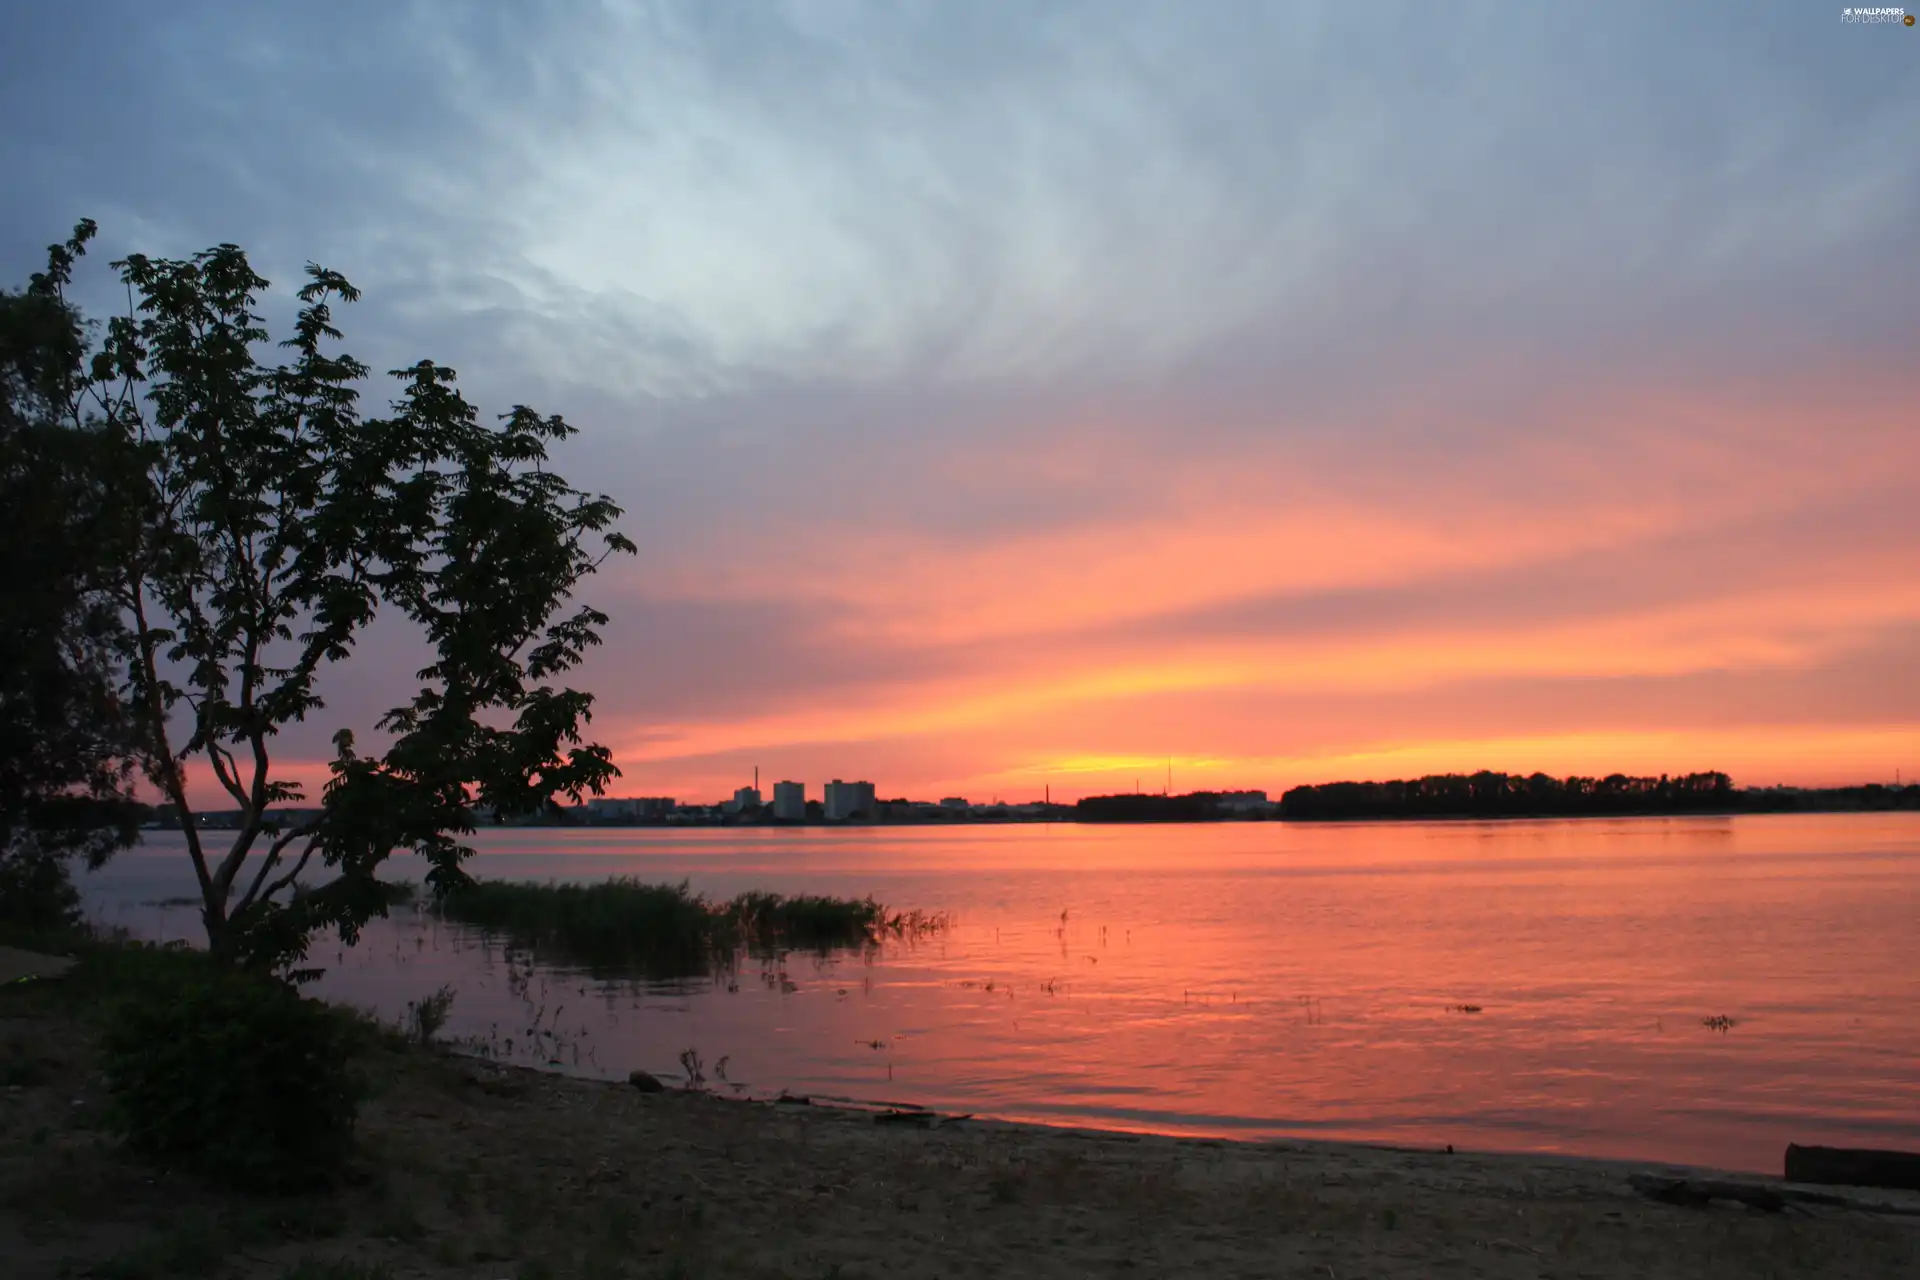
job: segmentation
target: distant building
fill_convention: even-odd
[[[776,783],[773,789],[773,817],[780,821],[802,821],[807,817],[804,784],[799,782],[783,781]]]
[[[671,797],[639,797],[635,798],[596,798],[588,801],[586,817],[590,823],[606,823],[629,822],[663,818],[675,811],[676,801]]]
[[[763,803],[761,792],[755,787],[744,787],[736,790],[731,799],[723,804],[728,813],[738,813],[751,809],[758,809]]]
[[[876,811],[875,787],[871,782],[859,781],[849,783],[836,779],[826,784],[824,798],[824,815],[828,821],[844,821],[856,815],[872,817]]]
[[[1264,812],[1272,807],[1266,792],[1262,790],[1218,793],[1215,803],[1217,809],[1238,813]]]
[[[963,797],[946,797],[939,800],[939,806],[943,809],[965,811],[970,808],[968,800]]]
[[[878,820],[893,822],[919,822],[944,819],[953,816],[934,803],[900,798],[879,801],[874,816]]]

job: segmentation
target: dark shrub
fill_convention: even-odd
[[[19,841],[0,849],[0,926],[12,931],[58,931],[72,928],[80,919],[80,897],[70,878],[66,858],[29,840]]]
[[[338,1014],[269,979],[219,973],[150,993],[117,1009],[103,1044],[115,1126],[131,1148],[166,1164],[247,1189],[287,1191],[327,1184],[338,1178],[352,1149],[356,1097],[347,1069],[350,1033]]]

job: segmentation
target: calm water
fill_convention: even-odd
[[[322,993],[392,1015],[446,983],[458,991],[448,1030],[518,1059],[616,1078],[635,1066],[674,1076],[683,1049],[725,1064],[726,1087],[906,1102],[1003,1118],[1238,1137],[1291,1135],[1636,1157],[1776,1172],[1786,1142],[1920,1146],[1920,814],[1471,824],[1278,825],[484,833],[472,871],[493,878],[686,880],[715,895],[751,888],[876,896],[891,905],[952,912],[953,928],[934,940],[888,946],[878,957],[743,965],[735,982],[603,983],[563,968],[510,963],[501,946],[409,912],[371,931],[356,950],[316,946]],[[192,937],[194,911],[152,905],[193,888],[178,836],[159,836],[90,879],[96,915],[154,937]]]

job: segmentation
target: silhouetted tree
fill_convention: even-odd
[[[1217,816],[1214,793],[1199,793],[1170,796],[1132,793],[1128,794],[1083,797],[1075,806],[1075,819],[1082,822],[1183,822],[1204,821]]]
[[[133,306],[112,319],[66,407],[71,422],[103,433],[138,464],[115,478],[114,501],[132,517],[109,588],[129,632],[123,683],[142,771],[181,817],[212,952],[229,961],[277,968],[298,961],[314,931],[332,926],[348,941],[389,899],[375,872],[392,850],[409,848],[426,858],[435,888],[460,886],[472,804],[518,814],[602,788],[616,772],[606,749],[581,741],[592,696],[555,684],[597,640],[605,616],[586,606],[562,612],[576,585],[611,553],[635,548],[611,527],[620,510],[607,498],[578,492],[546,467],[547,449],[573,429],[520,405],[490,425],[457,392],[453,371],[426,361],[393,372],[402,388],[388,418],[362,419],[358,388],[369,368],[333,351],[333,305],[359,296],[342,275],[310,264],[283,364],[262,361],[268,331],[255,306],[267,284],[230,243],[179,261],[132,255],[113,264]],[[324,708],[317,682],[384,608],[417,625],[435,652],[415,695],[376,722],[385,745],[368,754],[341,728],[317,820],[296,830],[275,816],[304,795],[272,762],[276,734]],[[193,820],[190,766],[239,806],[239,828],[215,850]],[[95,228],[83,221],[34,282],[34,292],[59,300]],[[300,893],[301,878],[324,868],[330,874]]]
[[[1727,774],[1715,772],[1689,774],[1679,778],[1632,777],[1617,773],[1600,780],[1575,775],[1562,781],[1540,772],[1524,778],[1483,770],[1472,775],[1431,775],[1417,779],[1382,782],[1342,782],[1292,788],[1281,799],[1282,818],[1311,819],[1542,816],[1618,813],[1655,813],[1729,809],[1741,805]]]
[[[110,592],[117,515],[105,493],[115,465],[114,440],[106,433],[73,429],[64,412],[82,378],[84,328],[45,280],[22,292],[0,292],[0,548],[0,922],[39,928],[70,923],[79,905],[66,866],[77,855],[95,866],[132,841],[141,810],[128,793],[133,753],[132,728],[118,696],[118,670],[128,636]]]

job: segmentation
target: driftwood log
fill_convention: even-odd
[[[1691,1207],[1704,1207],[1716,1200],[1733,1201],[1770,1213],[1779,1213],[1786,1209],[1791,1201],[1781,1191],[1759,1184],[1707,1179],[1666,1177],[1646,1174],[1630,1175],[1629,1181],[1636,1191],[1649,1198],[1665,1203]]]
[[[1794,1210],[1805,1213],[1816,1207],[1905,1216],[1920,1216],[1920,1207],[1871,1201],[1848,1196],[1810,1191],[1795,1187],[1728,1180],[1634,1174],[1629,1176],[1629,1184],[1643,1196],[1668,1204],[1703,1208],[1715,1201],[1736,1202],[1771,1214]]]
[[[1920,1190],[1920,1154],[1880,1150],[1835,1148],[1789,1144],[1785,1154],[1785,1177],[1788,1182]]]
[[[938,1128],[973,1118],[971,1113],[950,1115],[944,1115],[922,1109],[895,1109],[874,1113],[875,1124],[891,1124],[930,1129]]]

